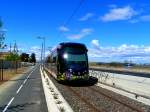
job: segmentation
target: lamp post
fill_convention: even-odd
[[[45,61],[45,37],[38,36],[38,37],[36,38],[41,39],[43,40],[42,44],[41,55],[41,61],[44,65]],[[43,58],[42,59],[42,57],[43,57]]]

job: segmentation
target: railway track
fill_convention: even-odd
[[[75,112],[150,112],[150,107],[148,106],[146,106],[140,103],[123,96],[110,91],[94,85],[84,85],[76,84],[78,85],[63,84],[59,84],[50,74],[49,76],[50,78],[54,83],[59,90],[70,105]]]
[[[71,91],[74,95],[75,93],[76,98],[77,96],[79,100],[83,102],[88,106],[89,110],[91,110],[93,112],[108,112],[108,110],[103,108],[104,107],[98,107],[94,104],[90,102],[92,102],[91,99],[90,99],[85,96],[83,96],[77,91],[73,89],[75,88],[68,86],[65,87],[69,90],[67,91]],[[108,94],[96,89],[93,87],[86,87],[89,89],[92,91],[93,91],[93,94],[95,92],[107,98],[108,101],[120,103],[118,104],[125,106],[127,109],[128,107],[130,111],[137,112],[144,112],[144,110],[140,109],[140,108],[129,104],[120,100],[115,98]]]
[[[105,112],[105,110],[101,108],[102,109],[97,108],[96,106],[92,104],[88,101],[89,99],[82,97],[80,94],[70,87],[67,87],[68,90],[73,92],[81,101],[85,103],[92,112]]]
[[[89,87],[90,90],[91,88],[91,90],[96,92],[106,97],[110,100],[112,100],[121,104],[122,105],[123,105],[129,108],[134,111],[139,112],[143,112],[143,110],[141,109],[139,109],[139,107],[132,106],[127,103],[123,102],[118,99],[117,99],[114,97],[110,96],[110,95],[96,89],[92,87]]]

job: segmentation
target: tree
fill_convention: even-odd
[[[20,60],[20,56],[18,54],[14,53],[10,53],[8,56],[7,55],[5,59],[9,61],[16,61]]]
[[[0,48],[1,50],[5,48],[6,46],[6,44],[4,44],[5,36],[5,31],[3,31],[2,26],[3,28],[3,23],[0,17]]]
[[[21,61],[24,62],[28,62],[29,60],[29,54],[26,53],[22,53],[20,56]]]
[[[32,53],[30,57],[30,62],[32,63],[36,63],[36,57],[35,53]]]

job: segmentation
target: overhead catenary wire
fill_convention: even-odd
[[[67,26],[71,20],[81,7],[85,0],[80,0],[79,4],[78,5],[73,12],[69,17],[67,20],[63,25],[63,26]]]
[[[83,4],[85,0],[80,0],[79,4],[77,6],[73,11],[71,15],[69,17],[62,25],[64,27],[66,27],[70,22],[78,11],[81,7]],[[59,37],[63,35],[63,34],[62,30],[61,32],[60,30],[58,38]]]

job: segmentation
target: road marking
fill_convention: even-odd
[[[31,75],[33,72],[37,67],[33,69],[31,73],[30,71],[30,73],[24,81],[23,83],[19,88],[16,93],[17,95],[22,88],[23,86],[23,84],[25,84],[27,80]]]
[[[27,77],[28,80],[29,76],[29,74]]]
[[[24,85],[26,83],[27,79],[25,79],[23,83]]]
[[[30,73],[27,77],[28,80],[29,78],[33,72],[34,72],[37,67],[35,67]]]
[[[23,85],[21,85],[17,91],[16,93],[18,94],[21,89],[22,89]]]
[[[14,97],[12,97],[12,98],[7,105],[2,112],[6,112],[9,106],[12,102],[14,99]]]
[[[23,86],[23,84],[25,84],[27,80],[35,70],[37,67],[34,67],[34,68],[30,73],[26,79],[24,81],[22,85],[21,83],[21,85],[17,91],[16,93],[17,95],[22,88]],[[8,104],[7,105],[2,112],[6,112],[8,108],[11,104],[13,101],[15,97],[12,97]]]

